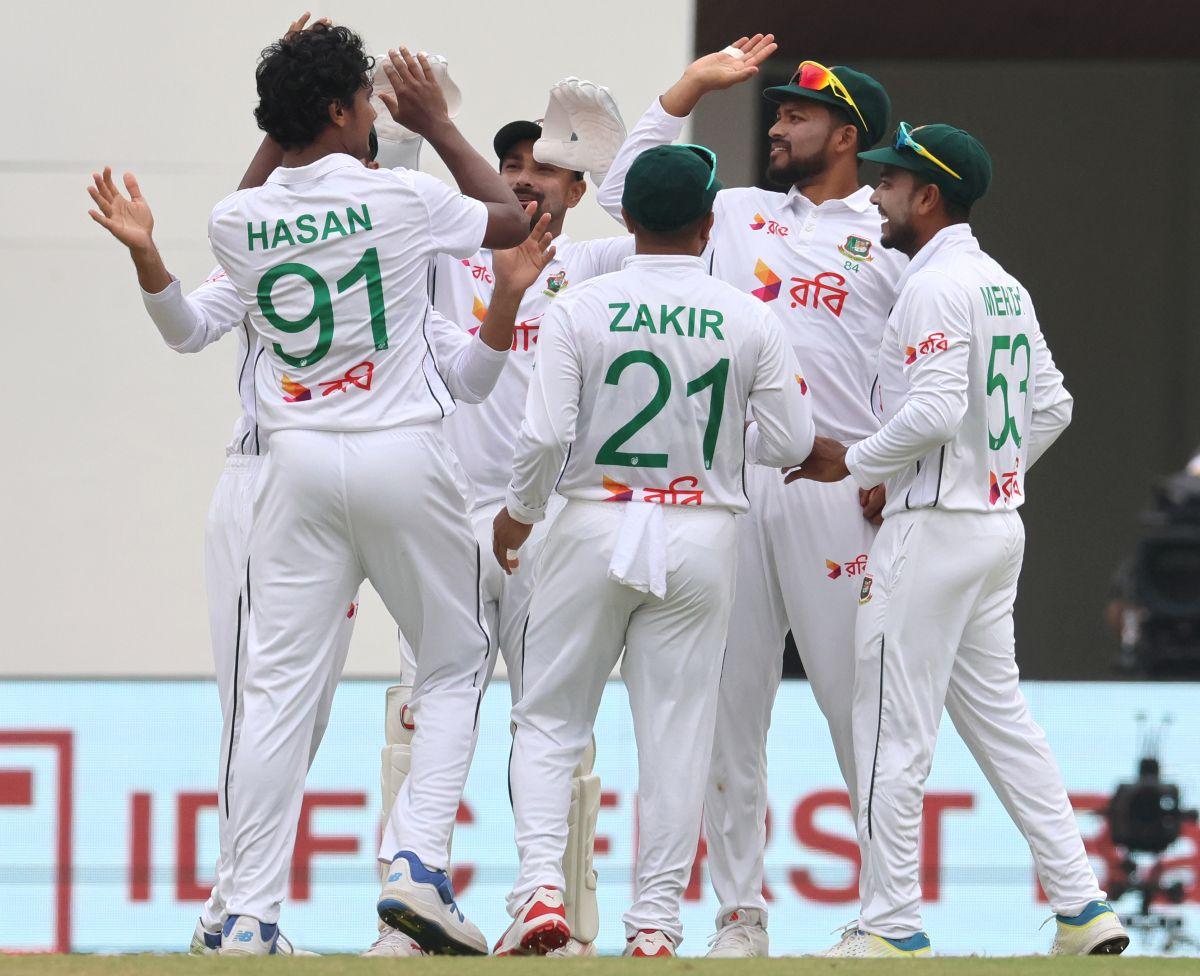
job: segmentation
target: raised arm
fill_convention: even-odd
[[[772,34],[757,34],[752,37],[740,38],[722,51],[707,55],[692,63],[674,85],[654,101],[631,131],[615,158],[597,194],[597,201],[602,208],[622,224],[621,205],[625,177],[634,160],[647,149],[673,142],[679,137],[688,117],[702,96],[708,92],[726,89],[757,74],[761,63],[773,53],[777,47]]]
[[[546,230],[551,215],[544,215],[524,242],[515,249],[493,252],[493,269],[496,281],[492,299],[483,322],[475,337],[431,308],[429,321],[432,343],[439,370],[451,393],[456,399],[469,403],[479,403],[491,393],[503,369],[512,345],[517,311],[526,290],[536,281],[553,258],[556,249],[551,245],[551,236]],[[536,202],[528,206],[530,217],[536,209]]]
[[[446,99],[424,54],[413,56],[402,46],[399,51],[389,51],[389,62],[384,67],[393,88],[392,92],[382,92],[380,97],[394,120],[424,138],[443,160],[462,193],[483,203],[489,212],[482,246],[493,248],[511,248],[521,243],[529,233],[528,221],[513,192],[494,167],[473,149],[449,117]]]

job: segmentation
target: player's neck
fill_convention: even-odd
[[[826,201],[844,199],[854,194],[859,188],[858,172],[855,164],[851,163],[847,165],[836,165],[802,180],[794,184],[796,190],[817,207]]]
[[[281,165],[290,168],[306,166],[328,155],[347,152],[341,141],[331,127],[311,144],[299,149],[285,150],[282,156]]]

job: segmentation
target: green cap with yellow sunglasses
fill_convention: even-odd
[[[891,145],[859,153],[859,158],[916,172],[939,187],[946,198],[968,207],[985,194],[992,176],[992,162],[984,146],[974,137],[965,131],[946,124],[933,124],[911,127],[907,122],[900,122]]]
[[[796,99],[806,99],[816,101],[841,109],[860,132],[860,145],[874,146],[882,139],[887,129],[891,106],[890,100],[883,86],[871,76],[845,66],[826,67],[818,62],[806,60],[798,66],[788,84],[766,88],[762,95],[770,101],[784,102]]]

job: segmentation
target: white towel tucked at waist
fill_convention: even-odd
[[[620,503],[624,510],[621,524],[608,571],[608,578],[642,592],[648,592],[661,599],[666,595],[667,559],[664,515],[661,504],[631,501]]]

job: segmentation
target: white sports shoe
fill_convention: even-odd
[[[413,957],[425,955],[420,945],[402,931],[388,926],[384,926],[378,939],[365,951],[361,955],[365,957]]]
[[[864,958],[895,958],[932,956],[932,951],[930,941],[925,933],[918,933],[904,939],[891,939],[861,931],[856,921],[844,929],[839,943],[819,955],[826,957]]]
[[[463,955],[488,955],[488,944],[481,931],[463,915],[456,904],[450,879],[445,871],[427,868],[412,851],[401,851],[394,858],[377,906],[379,917],[387,924],[412,937],[424,952],[432,954]]]
[[[545,954],[550,957],[593,957],[598,956],[598,952],[593,942],[583,942],[571,936],[565,945]]]
[[[222,940],[222,929],[220,925],[212,929],[205,927],[202,919],[198,918],[193,934],[188,954],[196,956],[213,955],[219,952]]]
[[[677,955],[675,943],[664,933],[658,930],[641,930],[628,940],[623,955],[627,957],[673,957]]]
[[[761,920],[761,913],[756,910],[738,910],[726,914],[719,920],[720,928],[709,938],[707,958],[734,958],[765,957],[769,956],[769,938]]]
[[[243,956],[273,955],[278,953],[279,932],[277,924],[267,924],[247,915],[231,915],[226,920],[223,928],[221,944],[219,951],[220,955]]]
[[[1056,915],[1056,936],[1050,951],[1050,955],[1063,955],[1120,954],[1129,946],[1129,937],[1119,918],[1106,901],[1091,901],[1079,915],[1071,917]]]
[[[562,892],[555,888],[539,887],[517,912],[511,924],[494,947],[493,954],[497,956],[514,955],[544,955],[564,947],[570,939],[570,929],[566,919]]]

